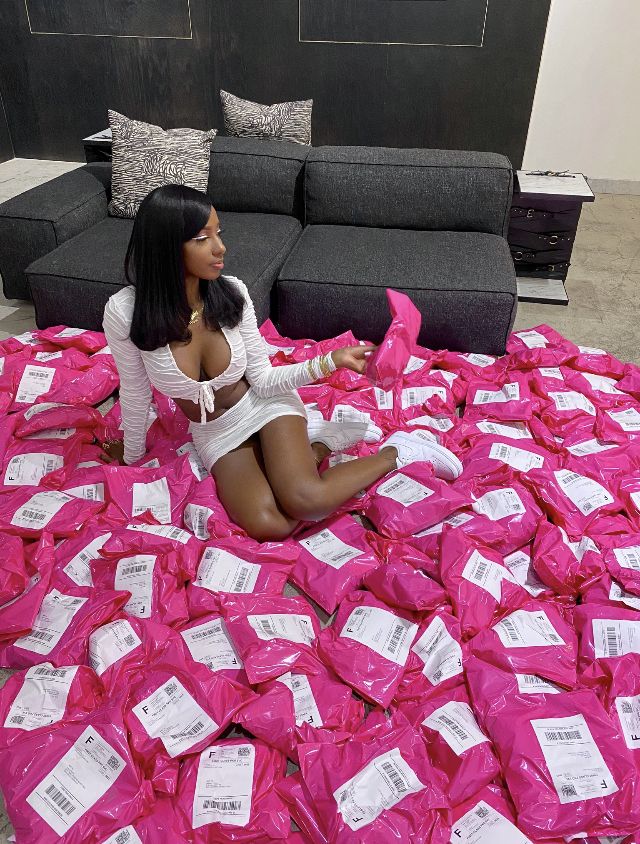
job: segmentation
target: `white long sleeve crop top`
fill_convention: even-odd
[[[317,365],[311,367],[317,376],[311,377],[307,362],[276,367],[271,366],[265,342],[258,330],[254,307],[245,284],[235,276],[224,276],[237,284],[246,300],[241,320],[235,328],[221,327],[230,347],[231,359],[228,368],[215,378],[204,381],[195,381],[182,372],[177,365],[169,345],[150,351],[144,351],[135,346],[129,336],[135,300],[135,288],[130,286],[121,289],[108,300],[104,311],[103,328],[120,376],[120,397],[124,443],[124,460],[128,465],[142,458],[146,449],[147,420],[152,397],[151,386],[168,397],[192,400],[200,405],[202,425],[206,422],[206,413],[214,411],[214,391],[238,382],[244,375],[252,388],[260,397],[269,397],[288,392],[321,378]],[[327,360],[332,370],[336,367],[330,355]]]

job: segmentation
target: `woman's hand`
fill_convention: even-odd
[[[358,345],[359,346],[344,347],[331,352],[331,356],[337,368],[343,367],[351,370],[359,374],[364,374],[367,367],[367,360],[370,355],[377,350],[378,346],[366,345],[368,346]]]
[[[112,441],[110,440],[100,446],[105,454],[104,458],[106,462],[115,463],[122,465],[126,465],[124,461],[124,441]]]

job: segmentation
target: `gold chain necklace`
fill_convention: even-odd
[[[193,325],[202,315],[204,307],[203,305],[202,308],[193,310],[190,317],[188,325],[189,326]]]

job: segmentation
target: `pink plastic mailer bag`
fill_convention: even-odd
[[[38,539],[43,529],[57,537],[66,537],[72,535],[79,525],[93,518],[104,507],[103,502],[82,499],[54,490],[41,490],[31,487],[25,487],[16,490],[0,493],[0,530],[27,538]]]
[[[183,511],[195,481],[187,455],[173,463],[156,469],[149,469],[115,466],[107,466],[105,473],[110,498],[121,510],[127,519],[134,519],[148,511],[162,524],[181,525]]]
[[[448,603],[448,596],[442,587],[414,565],[400,558],[396,561],[387,563],[366,574],[363,585],[380,600],[390,607],[418,613],[431,612],[440,606]]]
[[[224,619],[218,614],[210,614],[196,619],[178,630],[189,652],[192,659],[205,665],[211,670],[239,683],[249,685],[243,663],[227,631]]]
[[[14,639],[30,631],[40,608],[43,598],[47,591],[55,563],[53,540],[50,534],[43,532],[39,541],[25,549],[25,557],[27,580],[22,591],[0,606],[0,642]],[[8,549],[12,550],[11,545],[7,544]]]
[[[594,542],[586,534],[578,541],[571,541],[564,529],[545,520],[540,520],[533,546],[533,565],[538,576],[559,595],[575,595],[601,576],[605,570],[602,556]]]
[[[70,348],[77,349],[88,354],[92,354],[102,349],[107,345],[105,336],[102,332],[98,332],[85,329],[66,327],[62,325],[58,325],[45,329],[40,332],[40,339],[51,343],[63,349]]]
[[[370,358],[367,368],[367,377],[382,390],[391,390],[402,374],[416,345],[422,319],[421,313],[406,294],[387,288],[386,293],[389,306],[392,316],[392,321],[377,351]]]
[[[2,566],[0,570],[0,608],[23,592],[27,585],[29,578],[26,565],[22,538],[6,534],[0,534],[0,545],[3,555]]]
[[[605,665],[627,655],[640,653],[640,617],[635,609],[595,603],[588,603],[575,608],[574,619],[575,627],[579,637],[579,676],[584,685],[593,686],[603,686],[607,680]]]
[[[0,785],[6,800],[8,814],[15,831],[17,840],[26,844],[99,844],[122,826],[132,822],[152,806],[153,794],[150,784],[144,780],[132,757],[123,720],[124,697],[120,696],[108,701],[82,721],[64,722],[53,731],[39,730],[24,734],[22,740],[7,749],[0,749]]]
[[[331,667],[342,680],[353,688],[364,698],[385,708],[389,705],[402,678],[411,647],[418,631],[418,624],[408,618],[411,614],[404,611],[391,609],[368,592],[354,591],[343,600],[331,625],[323,630],[318,638],[318,650],[324,662]]]

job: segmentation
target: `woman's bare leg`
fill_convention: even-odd
[[[259,432],[266,475],[272,490],[281,507],[290,517],[301,520],[316,520],[324,518],[353,496],[395,468],[397,452],[393,447],[383,448],[376,454],[340,464],[319,475],[313,449],[308,438],[306,420],[296,416],[282,416],[268,423]]]

